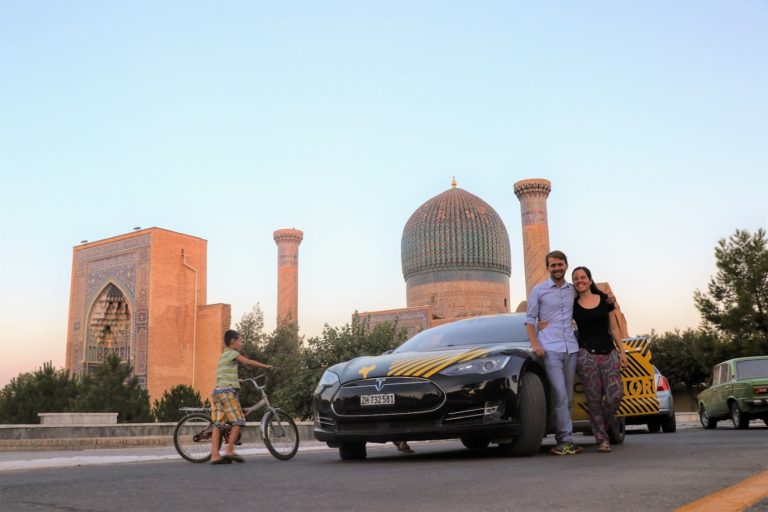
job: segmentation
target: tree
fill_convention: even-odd
[[[331,327],[326,325],[321,336],[309,339],[306,347],[302,348],[293,362],[284,360],[285,370],[278,369],[276,373],[287,372],[287,378],[282,378],[274,393],[274,402],[294,417],[307,418],[311,416],[313,391],[325,370],[335,364],[365,355],[377,355],[397,347],[406,339],[406,330],[397,327],[397,323],[381,323],[370,329],[367,321],[354,316],[352,324],[347,324],[341,327]]]
[[[200,395],[193,387],[181,384],[165,391],[160,399],[156,399],[153,404],[152,414],[158,422],[175,422],[182,418],[185,413],[179,409],[183,407],[202,407],[203,403]]]
[[[263,332],[264,324],[264,320],[263,313],[258,302],[250,312],[244,313],[240,321],[236,324],[235,329],[239,332],[242,345],[242,350],[243,354],[256,354],[262,350],[267,340],[267,335]]]
[[[0,392],[0,423],[13,423],[34,424],[39,423],[38,413],[45,412],[68,412],[78,393],[77,379],[65,369],[54,369],[52,362],[48,362],[32,373],[24,373],[13,379]]]
[[[650,338],[653,363],[669,381],[672,386],[682,385],[690,389],[694,388],[707,380],[713,364],[720,360],[712,360],[723,355],[723,349],[728,346],[711,331],[688,329],[682,332],[677,330],[659,335],[652,331]]]
[[[695,303],[702,316],[706,326],[720,331],[746,351],[758,354],[768,353],[768,241],[765,230],[761,228],[751,235],[747,230],[738,230],[728,239],[721,239],[715,249],[717,273],[710,281],[706,293],[696,290],[694,294]]]
[[[152,422],[148,392],[140,387],[137,377],[132,375],[132,369],[130,365],[121,363],[119,357],[113,355],[108,358],[105,363],[97,367],[93,375],[86,375],[81,379],[80,394],[75,401],[74,409],[79,412],[118,412],[118,422]]]

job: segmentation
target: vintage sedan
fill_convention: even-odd
[[[751,419],[761,419],[768,426],[768,356],[759,356],[733,359],[720,363],[713,368],[710,387],[699,394],[698,398],[700,419],[702,426],[706,429],[715,429],[718,421],[730,418],[735,429],[747,429]]]
[[[342,459],[362,459],[366,457],[366,442],[460,438],[468,448],[480,449],[497,442],[503,450],[516,455],[532,455],[538,452],[547,427],[546,379],[542,361],[532,353],[526,334],[524,314],[504,314],[460,320],[420,332],[391,353],[372,357],[361,357],[332,366],[322,376],[314,395],[314,436],[338,449]]]

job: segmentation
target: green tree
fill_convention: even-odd
[[[110,356],[103,364],[97,367],[93,375],[86,375],[81,379],[80,394],[75,401],[74,407],[77,412],[118,412],[118,422],[152,422],[148,392],[140,387],[137,377],[132,375],[132,369],[130,365],[121,363],[117,356]]]
[[[0,423],[29,424],[39,423],[38,413],[45,412],[69,412],[72,402],[78,394],[78,385],[76,377],[71,375],[67,369],[55,369],[51,362],[47,362],[40,368],[31,373],[24,373],[13,379],[0,392]]]
[[[195,389],[190,386],[181,384],[175,386],[170,389],[165,391],[160,399],[155,399],[153,404],[152,413],[156,420],[160,422],[176,422],[186,414],[179,410],[183,407],[202,407],[203,403],[200,395]]]
[[[264,333],[264,316],[259,304],[257,303],[250,311],[243,314],[240,321],[236,324],[235,329],[239,332],[242,345],[242,353],[245,355],[250,354],[254,357],[262,351],[265,345],[268,340],[268,336]]]
[[[678,330],[671,332],[666,332],[660,335],[652,332],[650,336],[653,363],[669,381],[672,386],[684,386],[689,389],[693,389],[707,380],[713,364],[719,361],[729,346],[713,332],[702,329],[688,329],[682,332]]]
[[[717,273],[710,281],[706,293],[696,290],[694,294],[695,305],[701,314],[706,326],[720,331],[743,351],[743,355],[768,354],[768,240],[764,229],[759,229],[751,235],[748,230],[738,230],[728,239],[721,239],[715,249]]]
[[[288,372],[287,378],[281,379],[274,393],[274,402],[294,417],[307,418],[311,416],[313,391],[325,370],[337,363],[366,355],[378,355],[399,346],[407,337],[405,330],[397,327],[397,323],[381,323],[370,329],[368,322],[355,316],[352,323],[339,327],[331,327],[326,325],[321,336],[308,339],[307,346],[302,348],[293,360],[284,360],[284,365],[277,368],[276,373]]]

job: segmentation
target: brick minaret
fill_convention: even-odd
[[[535,285],[545,281],[549,276],[546,267],[545,260],[546,254],[550,251],[547,214],[547,199],[551,189],[551,182],[545,179],[528,179],[514,183],[514,191],[521,204],[521,209],[526,287],[526,296],[528,296]]]
[[[278,247],[278,287],[277,326],[290,323],[298,325],[298,258],[299,246],[303,238],[303,232],[295,229],[281,229],[273,232],[273,237]]]

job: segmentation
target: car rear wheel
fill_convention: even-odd
[[[546,430],[547,406],[546,397],[543,385],[539,377],[531,372],[525,372],[522,376],[520,383],[519,402],[520,435],[515,438],[512,443],[500,443],[499,448],[506,454],[517,456],[531,456],[538,453]]]
[[[625,420],[622,418],[614,418],[606,430],[609,438],[610,443],[617,445],[623,444],[626,435]]]
[[[647,423],[648,432],[653,433],[658,433],[661,429],[661,423],[657,420],[652,420]]]
[[[365,442],[353,443],[348,442],[340,444],[339,448],[339,455],[342,460],[361,460],[365,459],[367,455],[366,444]]]
[[[463,437],[461,440],[462,444],[467,448],[474,451],[479,451],[484,450],[490,445],[490,440],[486,438],[480,438]]]
[[[676,418],[674,413],[669,417],[665,418],[662,422],[661,425],[663,432],[668,433],[672,433],[676,432]]]
[[[748,428],[749,424],[749,419],[747,415],[741,412],[736,402],[732,402],[730,407],[731,417],[735,429],[744,429]]]
[[[704,429],[715,429],[717,425],[717,421],[712,419],[705,407],[701,403],[699,413],[700,421]]]

